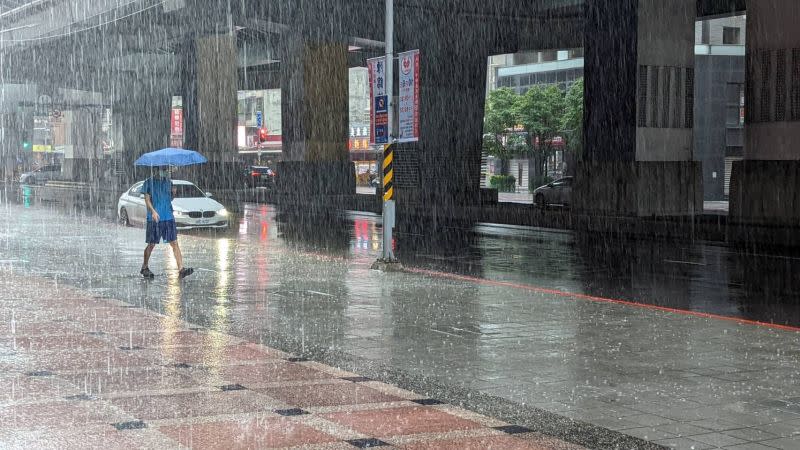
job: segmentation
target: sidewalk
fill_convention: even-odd
[[[455,449],[576,449],[583,448],[403,390],[227,335],[193,327],[179,319],[154,313],[41,278],[16,275],[5,271],[0,282],[0,321],[6,325],[0,333],[0,445],[4,449],[167,448],[228,449],[292,447],[334,449],[392,446],[408,449],[450,448]]]

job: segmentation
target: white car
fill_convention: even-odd
[[[177,180],[172,180],[173,190],[172,206],[177,228],[182,230],[198,228],[211,228],[222,229],[229,227],[229,214],[222,204],[212,199],[210,193],[206,193],[189,181]],[[135,223],[142,224],[146,223],[147,217],[144,195],[141,191],[144,181],[135,184],[127,191],[120,196],[117,209],[120,223],[129,226]]]

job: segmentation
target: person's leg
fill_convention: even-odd
[[[172,249],[176,262],[179,271],[183,270],[183,265],[182,254],[177,240],[175,240],[169,243]]]
[[[142,267],[142,270],[147,269],[149,265],[149,261],[153,250],[155,248],[155,244],[151,243],[148,243],[148,244],[144,251],[144,259]]]

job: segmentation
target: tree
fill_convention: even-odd
[[[517,105],[517,113],[520,122],[532,137],[533,148],[533,179],[538,181],[546,176],[545,165],[552,152],[552,142],[555,137],[559,136],[562,125],[562,120],[565,109],[564,93],[556,86],[537,85],[528,90],[520,99]]]
[[[489,155],[496,157],[501,161],[500,173],[505,173],[507,162],[516,156],[527,152],[529,148],[523,137],[509,132],[519,123],[517,114],[519,97],[514,91],[508,88],[502,88],[491,92],[487,95],[483,144],[483,151]]]
[[[575,163],[583,150],[583,127],[584,105],[584,81],[581,77],[570,87],[565,96],[565,107],[562,119],[562,129],[564,129],[567,148],[571,156],[564,159],[568,161],[568,171],[574,170]]]

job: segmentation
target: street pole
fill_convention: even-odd
[[[382,263],[395,263],[396,259],[393,250],[393,229],[395,225],[395,205],[393,185],[393,172],[392,167],[394,139],[396,135],[394,128],[394,64],[394,0],[385,0],[385,11],[386,15],[385,30],[385,43],[386,55],[385,59],[386,75],[386,89],[388,104],[388,133],[389,141],[384,150],[383,173],[384,198],[383,213],[383,248]]]

